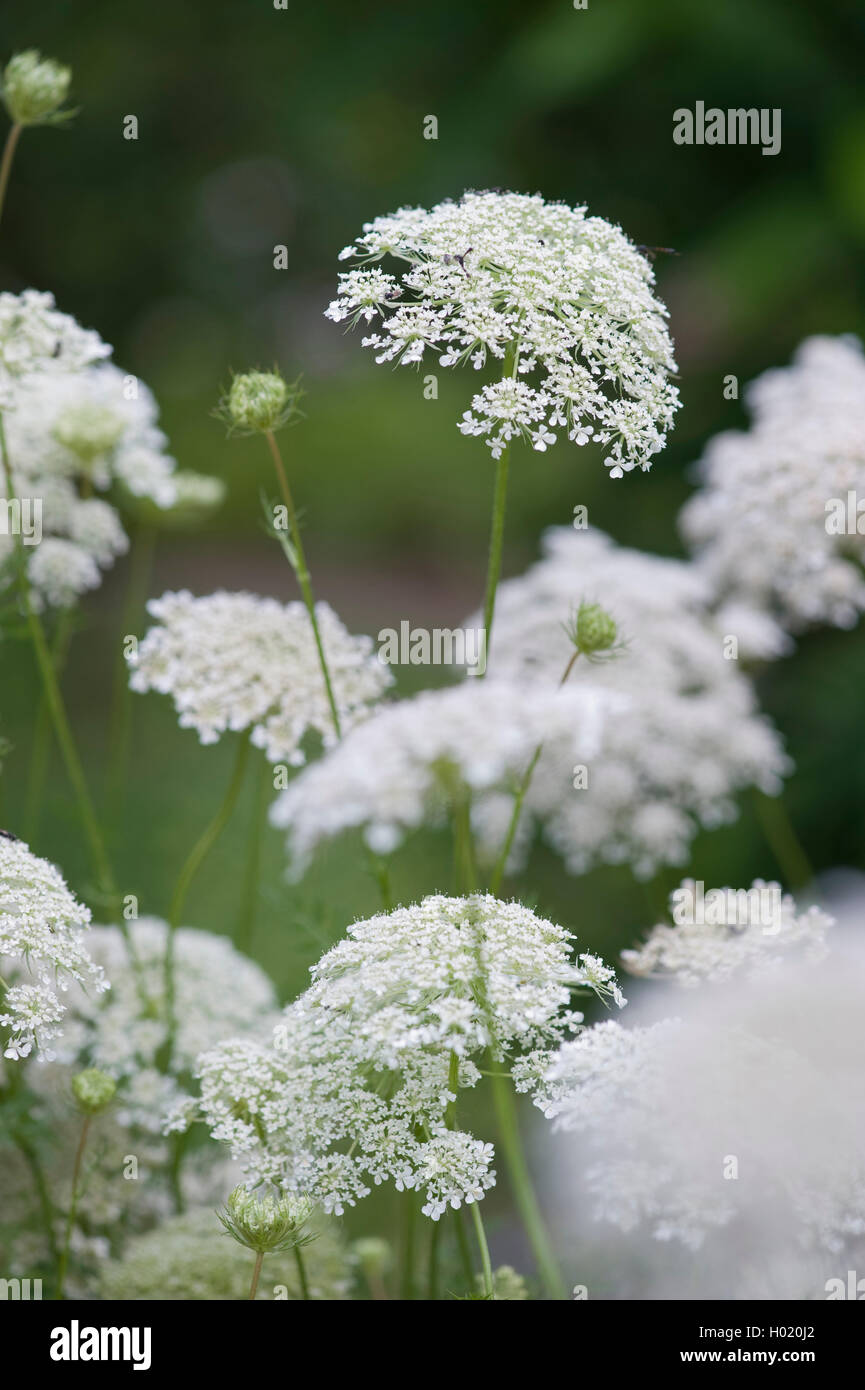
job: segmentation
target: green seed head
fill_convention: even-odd
[[[589,656],[612,649],[617,638],[617,625],[613,618],[597,604],[582,603],[578,611],[572,634],[575,645],[581,653]]]
[[[234,377],[226,402],[227,414],[232,428],[245,432],[268,431],[279,428],[286,420],[291,408],[291,397],[289,387],[281,376],[276,373],[254,371]]]
[[[224,1208],[218,1215],[226,1231],[239,1243],[260,1254],[287,1249],[308,1243],[313,1237],[302,1229],[314,1209],[313,1204],[308,1198],[294,1194],[257,1197],[241,1186],[232,1191]]]
[[[59,109],[67,96],[71,79],[71,70],[51,59],[43,59],[37,50],[28,50],[13,56],[5,68],[2,79],[2,97],[12,121],[21,125],[36,125],[56,122],[71,113],[61,113]]]

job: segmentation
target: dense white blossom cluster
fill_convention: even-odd
[[[32,854],[27,845],[4,834],[0,835],[0,980],[0,1025],[8,1029],[3,1056],[11,1060],[25,1057],[36,1047],[45,1059],[53,1056],[49,1045],[60,1033],[67,1005],[60,997],[76,982],[95,996],[108,988],[104,970],[90,955],[83,936],[90,923],[90,911],[75,900],[56,866]]]
[[[74,372],[57,360],[17,379],[4,422],[15,494],[24,509],[39,507],[39,536],[26,546],[29,583],[37,606],[68,607],[101,582],[101,573],[128,549],[128,539],[115,505],[95,494],[118,486],[128,495],[152,500],[160,509],[175,504],[174,461],[166,452],[167,440],[157,425],[158,408],[147,387],[109,362],[86,364]],[[0,562],[8,558],[14,542],[9,535],[0,536]],[[7,491],[4,479],[0,483],[3,498]]]
[[[766,372],[749,386],[746,397],[752,423],[747,432],[726,432],[711,441],[698,467],[702,486],[681,511],[681,529],[718,594],[742,599],[764,610],[784,628],[795,633],[816,622],[851,627],[865,606],[865,585],[861,568],[865,553],[865,523],[856,507],[865,496],[865,360],[860,343],[853,337],[813,337],[801,344],[790,367]]]
[[[587,1211],[638,1236],[641,1227],[658,1239],[707,1248],[697,1267],[676,1262],[672,1274],[683,1297],[736,1297],[740,1272],[751,1260],[762,1273],[762,1298],[780,1296],[771,1283],[771,1265],[782,1258],[800,1273],[820,1251],[825,1258],[819,1285],[798,1290],[797,1297],[825,1297],[823,1279],[848,1267],[843,1253],[865,1237],[865,1110],[859,1072],[864,1030],[860,1000],[865,960],[855,938],[815,966],[801,956],[774,970],[769,989],[762,973],[738,977],[734,990],[724,981],[695,992],[643,996],[641,1018],[665,1005],[681,1017],[626,1029],[611,1021],[586,1030],[560,1049],[538,1103],[559,1129],[580,1136],[572,1142],[561,1136],[551,1151],[569,1219],[583,1232]],[[666,1296],[650,1245],[631,1243],[629,1259],[645,1263],[654,1296]],[[720,1266],[711,1264],[711,1252],[718,1242]]]
[[[512,863],[521,864],[536,821],[571,873],[581,873],[598,862],[629,863],[639,877],[649,876],[662,863],[684,863],[699,825],[712,827],[736,817],[735,794],[751,785],[775,795],[789,766],[775,730],[758,711],[753,687],[735,660],[726,660],[724,634],[711,618],[706,580],[692,564],[620,548],[600,531],[553,528],[544,537],[544,557],[523,575],[500,585],[487,679],[557,684],[574,652],[568,629],[582,600],[599,600],[616,621],[623,649],[591,667],[590,682],[628,699],[624,711],[608,721],[600,754],[589,760],[582,785],[576,785],[570,748],[554,735],[547,738],[526,798]],[[476,800],[475,818],[482,841],[499,845],[511,815],[513,799],[497,795]],[[578,659],[568,684],[582,678]]]
[[[117,1115],[120,1122],[159,1134],[165,1116],[185,1096],[197,1056],[236,1029],[248,1036],[267,1036],[279,1015],[273,984],[260,967],[237,951],[226,937],[183,927],[176,932],[174,946],[174,1015],[176,1023],[168,1071],[159,1061],[170,1030],[165,993],[166,922],[147,916],[129,925],[134,961],[121,931],[115,927],[93,927],[89,939],[93,959],[112,982],[109,994],[96,998],[80,989],[70,990],[68,1024],[56,1052],[58,1062],[77,1067],[95,1066],[118,1081]]]
[[[291,871],[301,874],[318,844],[350,827],[363,827],[366,841],[376,853],[389,854],[401,844],[407,833],[423,824],[440,824],[459,797],[506,790],[522,776],[540,740],[555,737],[570,761],[595,756],[608,718],[619,709],[615,697],[590,687],[541,688],[515,682],[466,679],[461,685],[428,692],[382,708],[282,791],[271,811],[272,823],[287,829]]]
[[[22,377],[49,368],[69,372],[79,372],[91,364],[110,356],[111,350],[94,331],[81,328],[73,318],[56,309],[53,294],[29,289],[17,295],[5,291],[0,294],[0,410],[15,405],[17,388]]]
[[[748,890],[724,888],[700,892],[693,880],[686,880],[669,897],[674,924],[660,923],[653,928],[642,947],[622,951],[622,958],[631,974],[674,978],[690,987],[706,980],[719,980],[770,968],[789,958],[791,951],[801,950],[809,961],[819,960],[825,953],[825,934],[834,919],[815,905],[800,913],[791,894],[783,894],[779,884],[756,880]]]
[[[491,1056],[496,1065],[521,1066],[521,1090],[541,1083],[554,1047],[581,1025],[582,1016],[570,1007],[574,990],[591,990],[622,1002],[612,970],[592,955],[574,961],[572,935],[520,905],[484,896],[456,898],[436,897],[359,923],[314,967],[311,987],[285,1011],[269,1048],[245,1040],[229,1041],[200,1058],[201,1110],[215,1138],[231,1145],[252,1179],[307,1193],[330,1211],[341,1212],[383,1181],[424,1193],[424,1213],[437,1220],[447,1207],[480,1200],[495,1181],[492,1146],[457,1127],[454,1113],[460,1089],[476,1085],[481,1075],[473,1058]]]
[[[197,729],[202,743],[214,743],[225,732],[252,729],[252,741],[274,763],[302,764],[306,757],[301,744],[308,731],[317,732],[327,748],[335,742],[333,721],[310,617],[301,601],[283,604],[272,598],[220,591],[201,598],[180,590],[149,601],[148,610],[157,621],[129,657],[131,689],[141,692],[152,690],[173,696],[181,727]],[[315,609],[343,733],[364,717],[393,681],[388,668],[376,658],[370,637],[350,635],[332,609],[322,601]]]
[[[361,236],[340,255],[362,263],[340,275],[338,296],[325,312],[333,321],[375,325],[363,343],[374,350],[377,361],[416,365],[430,348],[444,367],[469,362],[478,372],[491,367],[500,374],[476,393],[458,428],[464,433],[485,438],[495,458],[518,436],[541,452],[555,442],[557,429],[581,446],[591,438],[607,447],[605,462],[615,478],[637,466],[645,469],[663,445],[678,405],[678,394],[668,378],[675,366],[664,307],[655,295],[653,268],[619,228],[585,210],[514,193],[468,192],[458,202],[446,201],[430,209],[406,208],[365,225]],[[387,256],[408,267],[396,275],[378,265]]]

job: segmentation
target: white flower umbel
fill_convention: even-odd
[[[311,988],[286,1010],[269,1049],[246,1041],[230,1041],[200,1058],[201,1108],[215,1138],[230,1144],[252,1178],[309,1194],[329,1211],[341,1212],[383,1181],[424,1193],[424,1213],[437,1220],[447,1208],[480,1200],[495,1180],[492,1146],[457,1127],[454,1117],[459,1091],[476,1085],[481,1076],[473,1058],[493,1057],[496,1066],[521,1066],[540,1080],[559,1041],[580,1027],[582,1016],[571,1008],[573,991],[588,990],[620,999],[612,970],[593,957],[574,959],[572,934],[519,905],[485,897],[436,898],[355,924],[314,969]]]
[[[790,367],[766,372],[748,387],[746,398],[752,421],[747,432],[727,432],[711,440],[698,467],[702,487],[683,507],[680,527],[719,596],[743,600],[763,610],[791,633],[819,623],[851,627],[865,606],[862,564],[865,559],[865,522],[858,528],[857,503],[865,499],[865,360],[860,343],[853,337],[814,337],[801,344]]]
[[[196,728],[202,743],[213,743],[227,730],[252,729],[252,741],[274,763],[302,764],[305,758],[301,743],[308,731],[316,731],[327,748],[335,741],[333,721],[309,615],[300,601],[283,604],[272,598],[221,591],[199,598],[183,590],[149,601],[148,610],[157,621],[129,659],[131,689],[141,692],[155,690],[173,697],[182,728]],[[367,715],[370,707],[392,683],[391,673],[376,657],[370,637],[350,635],[331,608],[324,602],[317,604],[316,612],[343,731]]]
[[[117,927],[94,927],[88,936],[92,956],[111,981],[110,993],[97,998],[77,988],[69,992],[68,1023],[56,1052],[58,1061],[68,1066],[95,1066],[119,1082],[117,1105],[119,1122],[159,1134],[165,1115],[186,1096],[197,1056],[235,1030],[267,1037],[279,1016],[273,984],[259,966],[239,953],[225,936],[181,927],[175,935],[175,1005],[176,1027],[168,1072],[159,1063],[170,1027],[164,992],[164,969],[167,929],[163,920],[147,916],[128,925],[137,965],[131,963],[128,944]]]
[[[607,1229],[601,1254],[610,1296],[681,1298],[774,1298],[785,1296],[825,1300],[828,1278],[859,1267],[865,1250],[865,1099],[860,1081],[865,1023],[861,1002],[865,964],[857,936],[837,941],[824,962],[816,966],[801,955],[773,972],[685,992],[670,985],[646,990],[635,1005],[640,1026],[628,1029],[604,1022],[563,1046],[550,1072],[543,1107],[562,1132],[548,1144],[560,1230],[574,1233],[584,1279],[588,1214],[629,1233],[623,1241]],[[671,1241],[700,1249],[699,1261],[665,1249]],[[665,1009],[680,1015],[677,1020],[642,1024]],[[786,1267],[787,1275],[779,1284],[778,1267]]]
[[[79,372],[91,364],[110,356],[111,348],[92,330],[83,329],[73,318],[56,309],[53,295],[29,289],[17,295],[5,291],[0,294],[0,410],[15,405],[17,387],[22,377],[31,373],[45,371]]]
[[[136,379],[126,376],[115,365],[102,362],[73,372],[51,364],[18,379],[4,422],[15,495],[40,508],[40,542],[26,547],[32,596],[35,607],[71,607],[83,593],[98,586],[102,574],[130,544],[115,506],[93,494],[119,485],[122,492],[150,500],[161,509],[175,503],[174,460],[166,452],[167,441],[157,425],[158,410],[150,391]],[[4,551],[11,553],[13,541],[0,538]]]
[[[607,447],[605,462],[615,478],[637,466],[646,469],[664,443],[678,405],[678,394],[668,377],[676,370],[664,307],[654,293],[654,273],[649,263],[618,227],[579,208],[516,193],[468,192],[457,202],[446,201],[430,209],[406,208],[365,225],[361,236],[341,253],[341,259],[357,259],[361,266],[340,274],[338,295],[326,312],[331,320],[371,326],[362,343],[374,350],[377,362],[415,365],[429,348],[443,367],[466,363],[495,377],[476,392],[458,427],[464,434],[483,436],[496,459],[514,437],[524,437],[538,452],[555,443],[559,429],[580,446],[590,438]],[[377,264],[388,257],[404,266],[393,273]]]
[[[833,919],[815,905],[800,913],[791,895],[783,894],[779,884],[756,879],[750,889],[707,889],[687,879],[670,894],[670,912],[674,922],[655,925],[641,948],[624,950],[621,958],[630,972],[636,975],[672,976],[689,987],[706,980],[720,980],[744,973],[752,974],[780,964],[793,949],[801,950],[809,961],[820,960],[825,953],[824,936]]]
[[[271,811],[272,823],[287,830],[291,872],[301,874],[319,843],[349,828],[362,827],[367,843],[376,853],[387,854],[396,849],[412,829],[444,822],[449,807],[460,795],[503,792],[522,775],[539,740],[555,737],[567,761],[566,773],[578,757],[595,757],[606,721],[619,711],[619,702],[600,689],[572,685],[560,690],[504,681],[492,682],[471,678],[456,686],[428,692],[382,708],[282,791]]]
[[[53,1055],[48,1044],[61,1033],[60,1025],[67,1010],[60,998],[74,981],[95,995],[108,988],[102,967],[94,962],[85,945],[84,934],[90,922],[90,911],[76,901],[56,867],[31,853],[26,844],[3,833],[0,837],[0,975],[6,986],[0,993],[0,1024],[9,1030],[3,1055],[12,1060],[26,1056],[36,1047],[46,1059]]]
[[[575,779],[570,749],[548,736],[525,799],[510,865],[522,864],[535,821],[571,872],[581,873],[598,863],[629,863],[638,877],[649,877],[661,863],[684,863],[699,825],[712,827],[736,817],[735,794],[751,785],[775,795],[790,765],[772,725],[758,711],[752,685],[736,660],[725,659],[725,634],[712,619],[706,580],[692,564],[620,548],[601,532],[556,528],[545,534],[543,559],[521,576],[499,587],[495,641],[485,680],[556,685],[574,652],[568,630],[583,600],[598,600],[615,621],[623,649],[591,667],[590,682],[627,699],[626,709],[608,721],[601,750]],[[512,813],[513,799],[496,795],[476,801],[476,822],[483,842],[500,847]],[[568,685],[579,680],[580,661],[576,663]]]

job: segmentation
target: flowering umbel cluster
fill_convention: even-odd
[[[341,1212],[385,1180],[424,1194],[424,1213],[437,1220],[447,1207],[480,1200],[495,1180],[492,1146],[457,1127],[454,1113],[460,1090],[477,1085],[481,1075],[474,1058],[512,1069],[519,1088],[529,1091],[541,1083],[554,1047],[581,1026],[582,1016],[570,1006],[574,990],[589,990],[621,1000],[612,970],[592,955],[573,960],[571,934],[520,905],[485,897],[435,898],[357,923],[314,969],[311,987],[286,1010],[269,1049],[241,1040],[228,1042],[200,1057],[201,1109],[214,1137],[229,1144],[253,1180],[309,1195],[327,1211]]]
[[[619,228],[585,210],[517,193],[469,192],[457,202],[446,201],[430,209],[406,208],[365,225],[362,235],[340,255],[361,265],[340,274],[338,295],[326,312],[333,321],[372,325],[363,343],[374,350],[377,361],[417,365],[429,348],[445,368],[468,362],[479,372],[492,367],[497,377],[478,390],[458,427],[464,434],[484,437],[495,458],[520,435],[540,452],[555,443],[558,429],[579,445],[593,438],[607,448],[605,462],[614,478],[638,466],[645,469],[663,445],[678,405],[678,394],[668,378],[676,369],[663,306],[654,294],[652,268]],[[388,256],[406,267],[396,274],[378,264]]]
[[[84,943],[84,933],[90,922],[90,911],[75,900],[56,866],[32,854],[25,842],[0,834],[0,977],[8,986],[0,992],[0,1024],[9,1030],[3,1056],[12,1060],[25,1057],[37,1047],[45,1058],[51,1058],[50,1041],[59,1035],[67,1006],[59,997],[75,982],[97,995],[109,987],[102,968],[93,961]]]
[[[735,794],[751,784],[776,795],[789,765],[776,732],[758,709],[753,687],[736,660],[725,659],[725,631],[713,619],[711,590],[703,574],[692,564],[617,547],[603,532],[561,527],[546,532],[543,558],[523,575],[499,586],[495,635],[485,681],[556,688],[579,640],[580,612],[586,625],[586,596],[598,596],[615,619],[621,647],[591,668],[590,683],[623,704],[606,722],[602,747],[589,761],[582,783],[569,749],[551,727],[527,794],[511,860],[515,868],[524,862],[535,823],[572,873],[581,873],[597,863],[629,863],[638,877],[649,877],[661,863],[684,863],[698,825],[715,826],[736,817]],[[473,818],[483,844],[500,845],[512,813],[513,799],[499,794],[476,798]],[[568,683],[578,679],[579,660]]]
[[[271,822],[287,830],[291,872],[302,872],[318,845],[350,827],[362,827],[368,845],[380,855],[395,851],[410,831],[424,824],[440,824],[460,798],[506,791],[524,772],[539,741],[549,736],[558,739],[571,767],[575,759],[595,756],[606,724],[619,707],[616,697],[585,685],[546,689],[515,682],[466,680],[459,686],[431,691],[382,707],[315,764],[311,765],[280,794],[271,811]]]
[[[14,385],[21,377],[47,369],[76,372],[109,356],[112,350],[94,331],[84,329],[71,317],[57,310],[52,294],[29,289],[17,295],[5,291],[0,294],[0,410],[15,404]]]
[[[865,494],[865,357],[858,339],[846,336],[808,338],[799,348],[790,367],[766,372],[748,387],[746,399],[752,422],[748,432],[726,432],[711,441],[698,466],[701,487],[681,512],[681,530],[720,597],[744,600],[794,634],[817,622],[851,628],[865,606],[865,586],[861,567],[865,558],[865,524],[856,507]],[[848,496],[853,493],[852,516]]]
[[[252,742],[274,763],[302,764],[306,758],[301,744],[308,731],[318,732],[326,748],[335,742],[335,731],[309,614],[299,600],[287,604],[248,593],[219,591],[201,598],[180,590],[150,601],[147,609],[156,622],[129,657],[131,689],[140,692],[153,690],[173,696],[181,727],[197,729],[202,743],[215,743],[224,732],[251,729]],[[363,718],[392,682],[391,672],[376,658],[370,637],[350,635],[332,609],[321,601],[315,609],[343,731]]]

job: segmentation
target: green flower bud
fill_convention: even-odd
[[[12,121],[23,126],[55,123],[70,116],[71,112],[60,112],[59,109],[67,96],[71,79],[71,70],[51,59],[43,59],[37,50],[28,50],[12,56],[2,76],[2,97]]]
[[[617,641],[617,625],[613,618],[597,604],[581,603],[570,635],[575,645],[581,653],[590,656],[611,649]]]
[[[71,1084],[73,1093],[81,1109],[90,1114],[96,1114],[105,1109],[113,1099],[117,1088],[116,1083],[112,1077],[95,1068],[89,1068],[73,1076]]]
[[[125,427],[121,418],[114,412],[106,407],[86,403],[68,408],[55,424],[53,433],[58,442],[88,464],[113,449],[120,439]]]
[[[524,1278],[510,1266],[505,1265],[496,1269],[493,1274],[493,1300],[498,1301],[524,1301],[529,1299],[529,1291]],[[482,1274],[476,1276],[478,1292],[483,1292],[484,1283]]]
[[[314,1204],[306,1197],[293,1194],[276,1197],[266,1195],[259,1199],[240,1185],[232,1191],[224,1209],[217,1214],[226,1231],[239,1243],[259,1254],[301,1246],[315,1238],[301,1229],[314,1210]]]
[[[278,372],[251,371],[234,377],[227,396],[222,403],[220,413],[228,420],[230,431],[247,433],[273,431],[284,425],[297,411],[296,405],[301,393],[296,383],[289,386]]]
[[[372,1279],[381,1278],[388,1270],[392,1263],[392,1249],[390,1243],[381,1237],[364,1237],[356,1240],[351,1247],[367,1278]]]

